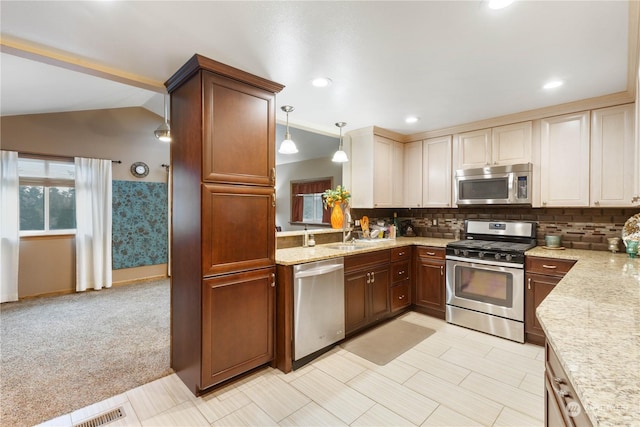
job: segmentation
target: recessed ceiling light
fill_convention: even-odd
[[[331,80],[331,79],[324,77],[319,77],[321,78],[316,78],[312,80],[312,85],[316,87],[326,87],[330,85],[332,81]]]
[[[489,0],[488,8],[495,10],[505,8],[512,4],[514,0]]]
[[[551,89],[559,87],[563,85],[563,81],[558,80],[554,80],[546,83],[543,87],[545,89]]]
[[[420,120],[419,119],[419,118],[415,116],[409,116],[405,118],[405,122],[408,123],[415,123]]]

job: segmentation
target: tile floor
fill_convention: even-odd
[[[443,321],[412,312],[402,316],[403,320],[435,329],[435,333],[385,366],[378,366],[338,347],[311,363],[287,375],[277,370],[266,368],[239,382],[200,398],[195,398],[174,374],[47,422],[41,426],[71,426],[94,416],[122,406],[127,416],[108,426],[398,426],[541,426],[543,422],[543,393],[544,349],[537,346],[512,342],[448,324]]]

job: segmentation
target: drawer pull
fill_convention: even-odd
[[[399,251],[398,256],[404,256],[405,254],[405,252],[400,252]]]
[[[405,274],[405,271],[399,271],[398,274],[400,276]]]
[[[548,269],[555,269],[558,267],[555,265],[551,265],[543,264],[542,267]]]
[[[440,266],[441,277],[442,276],[444,276],[444,266]]]
[[[427,255],[431,256],[435,256],[437,254],[434,252],[426,252]]]
[[[554,377],[553,380],[556,384],[564,384],[565,382],[562,378],[556,377]]]
[[[371,283],[374,283],[375,281],[375,272],[372,272],[371,275]]]
[[[531,290],[531,278],[528,278],[528,290]]]
[[[400,300],[404,299],[405,297],[405,295],[401,295],[397,298]]]
[[[366,282],[367,284],[371,283],[371,273],[367,273],[367,282]]]

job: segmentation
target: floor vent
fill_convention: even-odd
[[[109,423],[114,421],[125,417],[124,409],[121,407],[102,414],[78,424],[76,424],[72,427],[96,427],[103,426]]]

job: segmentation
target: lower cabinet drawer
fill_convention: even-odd
[[[410,287],[409,280],[405,280],[404,282],[394,285],[391,289],[391,310],[394,311],[407,307],[411,303],[410,294]]]
[[[409,279],[409,271],[410,265],[409,260],[405,262],[398,262],[392,263],[391,272],[392,275],[391,280],[392,283],[399,282],[404,280]]]

